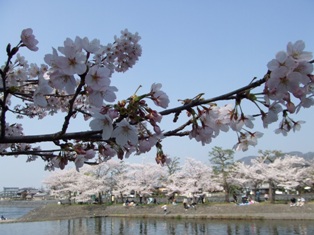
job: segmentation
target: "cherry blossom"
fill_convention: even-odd
[[[152,136],[150,136],[147,138],[140,140],[139,143],[138,147],[139,153],[142,153],[149,152],[153,146],[155,146],[157,142],[158,142],[160,138],[157,137],[159,136],[154,135]]]
[[[169,195],[176,193],[182,196],[192,197],[201,190],[204,192],[223,191],[223,186],[231,187],[235,186],[239,188],[249,188],[256,191],[263,184],[269,183],[272,197],[274,190],[278,188],[288,190],[295,189],[300,186],[311,185],[313,178],[312,174],[313,164],[306,161],[302,158],[288,155],[276,158],[269,161],[266,159],[271,159],[271,156],[265,155],[252,160],[250,165],[242,162],[236,162],[229,167],[219,174],[215,174],[213,167],[191,158],[187,158],[182,166],[170,175],[165,167],[151,163],[133,164],[115,160],[109,160],[96,165],[89,166],[85,165],[80,168],[80,172],[70,169],[54,172],[45,179],[44,183],[51,191],[53,195],[61,197],[69,197],[70,200],[89,202],[91,195],[97,195],[101,192],[107,195],[114,195],[123,199],[123,195],[129,195],[132,190],[135,194],[150,195],[158,188],[162,187],[167,189]],[[225,194],[228,198],[230,194]]]
[[[50,74],[52,71],[52,73],[56,70],[61,70],[61,65],[60,60],[61,60],[56,49],[54,48],[52,48],[52,54],[47,54],[44,56],[44,60],[50,67]]]
[[[95,119],[92,120],[89,124],[92,130],[102,130],[102,139],[105,140],[109,139],[112,136],[113,132],[113,128],[112,119],[106,114],[102,114],[98,112],[95,112],[93,115]]]
[[[30,28],[26,28],[28,29],[24,29],[21,34],[21,38],[23,45],[25,45],[29,50],[33,51],[37,51],[39,47],[35,46],[39,43],[38,42],[33,34],[33,30]]]
[[[310,52],[304,51],[305,47],[305,45],[304,41],[300,40],[299,40],[294,43],[290,42],[289,42],[287,46],[287,51],[288,55],[299,61],[308,61],[312,59],[312,53]]]
[[[84,37],[81,42],[82,44],[83,49],[90,53],[94,53],[98,51],[100,48],[100,40],[96,39],[94,39],[91,41],[86,37]]]
[[[121,31],[121,37],[119,38],[115,36],[115,44],[112,45],[112,53],[109,55],[113,56],[112,60],[116,61],[114,62],[115,70],[119,72],[124,72],[128,69],[133,67],[133,66],[141,55],[142,51],[141,47],[138,43],[141,38],[140,37],[137,33],[133,34],[129,32],[126,28],[125,30]]]
[[[48,104],[46,99],[45,96],[48,95],[52,92],[52,88],[49,86],[48,81],[43,78],[39,80],[39,86],[37,88],[34,93],[34,104],[39,106],[42,107],[46,107],[47,105]]]
[[[230,127],[235,131],[241,131],[241,130],[245,125],[248,128],[252,129],[254,126],[253,121],[256,119],[250,115],[242,115],[237,118],[239,119],[232,119],[231,124],[230,122]]]
[[[206,144],[207,144],[211,143],[214,132],[212,128],[206,126],[202,127],[198,126],[199,125],[194,125],[193,128],[194,129],[190,132],[189,137],[190,139],[195,138],[196,141],[201,142],[203,146]]]
[[[104,87],[106,87],[110,85],[110,78],[109,80],[110,75],[110,71],[109,69],[105,67],[101,67],[93,66],[88,72],[85,79],[86,84],[94,90],[98,91],[102,89]]]
[[[262,78],[251,81],[248,85],[228,93],[207,100],[204,93],[200,93],[193,98],[179,99],[180,106],[169,108],[170,100],[167,94],[162,90],[162,84],[157,82],[152,84],[150,88],[141,87],[130,96],[116,101],[118,88],[111,84],[114,73],[125,72],[136,64],[142,53],[139,33],[131,33],[126,29],[121,31],[121,36],[113,36],[113,41],[103,45],[98,38],[91,40],[85,37],[66,38],[62,46],[52,49],[52,53],[44,56],[44,64],[38,65],[28,63],[19,50],[25,47],[36,52],[38,43],[31,28],[22,31],[21,40],[16,47],[11,48],[11,43],[6,48],[7,60],[0,70],[1,79],[0,86],[0,117],[0,147],[2,155],[19,154],[19,149],[29,148],[29,159],[40,157],[47,162],[47,169],[62,168],[71,160],[80,168],[86,160],[98,162],[116,156],[120,159],[135,154],[145,153],[156,147],[156,161],[163,165],[167,160],[161,142],[172,136],[188,137],[204,145],[211,143],[214,138],[230,130],[235,133],[236,143],[234,149],[245,151],[251,146],[255,146],[262,133],[255,129],[254,123],[261,119],[263,127],[267,128],[270,123],[278,122],[279,126],[274,132],[286,135],[291,131],[299,131],[303,122],[293,120],[289,115],[298,113],[304,108],[308,108],[314,105],[313,92],[314,83],[312,53],[305,51],[304,41],[289,42],[285,51],[279,51],[267,65],[268,70]],[[8,126],[14,126],[12,119],[6,118],[11,113],[19,119],[36,117],[40,119],[56,114],[65,115],[60,130],[41,136],[33,136],[23,133],[23,141],[14,133],[10,133]],[[89,123],[90,130],[70,132],[69,127],[75,117],[81,117]],[[39,150],[31,145],[40,142],[49,142],[56,146],[47,158],[46,150]],[[175,127],[165,131],[161,121],[165,115],[172,115]],[[88,158],[85,153],[89,151],[98,152],[100,159]],[[253,104],[254,109],[248,109],[245,103]],[[78,144],[84,151],[77,149]],[[229,104],[220,104],[227,100]],[[280,121],[279,114],[283,117]]]
[[[112,134],[112,137],[116,139],[116,143],[122,147],[128,144],[129,143],[133,145],[137,144],[138,140],[138,133],[137,129],[124,119],[122,121],[118,123]]]
[[[168,97],[166,93],[160,90],[160,88],[163,86],[159,83],[153,83],[151,87],[151,91],[152,99],[156,105],[161,106],[159,107],[167,108],[169,103],[170,102]]]
[[[77,83],[75,77],[72,75],[68,75],[61,73],[58,71],[57,71],[53,73],[48,77],[49,76],[45,76],[45,78],[48,78],[51,86],[52,87],[58,90],[64,90],[68,93],[66,94],[74,94]]]
[[[80,167],[81,168],[84,164],[84,163],[86,160],[84,156],[85,155],[77,155],[74,162],[75,162],[76,169],[78,172]]]
[[[63,72],[68,75],[72,75],[76,74],[80,75],[84,73],[86,71],[86,67],[85,63],[86,57],[83,53],[77,53],[73,55],[71,55],[68,57],[59,57],[58,61]]]
[[[263,135],[263,133],[259,132],[253,132],[255,133],[247,132],[245,133],[241,133],[240,137],[238,142],[233,148],[238,151],[247,151],[249,146],[256,146],[257,144],[257,139],[262,137]]]

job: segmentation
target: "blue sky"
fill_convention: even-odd
[[[7,43],[16,44],[19,40],[22,29],[31,27],[39,43],[39,51],[35,53],[25,50],[20,50],[29,62],[42,63],[44,55],[51,52],[52,47],[62,46],[64,40],[68,37],[73,39],[77,36],[99,39],[103,45],[113,41],[113,35],[119,35],[120,31],[126,28],[132,32],[138,32],[142,38],[141,42],[143,54],[134,68],[124,74],[114,74],[112,84],[119,88],[118,99],[128,98],[142,84],[142,92],[148,91],[152,83],[157,82],[162,83],[163,89],[170,97],[170,107],[175,107],[179,105],[178,99],[191,98],[203,91],[207,99],[248,84],[253,77],[261,78],[267,70],[266,64],[272,59],[278,51],[285,50],[288,41],[305,40],[307,51],[314,51],[314,37],[312,19],[314,4],[312,0],[302,1],[277,0],[253,1],[163,1],[98,1],[94,0],[88,1],[43,1],[30,0],[26,2],[21,0],[9,1],[0,0],[0,21],[1,35],[0,39],[1,63],[5,60],[5,48]],[[258,150],[280,150],[284,152],[293,151],[312,152],[312,132],[314,128],[313,110],[309,109],[302,112],[294,119],[307,121],[300,131],[285,137],[272,133],[278,125],[271,125],[268,130],[263,130],[260,124],[256,124],[255,130],[263,132],[264,136],[256,147],[246,152],[236,152],[236,158],[257,154]],[[41,160],[31,163],[25,163],[25,157],[16,158],[0,157],[0,170],[3,177],[0,178],[0,190],[5,186],[27,186],[40,187],[42,179],[50,173],[44,171],[44,164]],[[208,153],[215,145],[231,149],[236,142],[236,134],[231,132],[222,134],[209,145],[203,147],[200,143],[184,138],[170,138],[163,141],[164,151],[171,157],[180,157],[182,161],[188,156],[208,163]],[[54,132],[60,129],[62,117],[56,116],[41,123],[36,120],[30,120],[23,125],[26,134]],[[155,153],[154,149],[151,153],[131,158],[127,161],[153,161]],[[88,124],[77,120],[72,125],[70,130],[74,130],[89,129]],[[169,129],[171,123],[166,119],[161,129]]]

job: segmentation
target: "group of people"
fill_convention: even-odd
[[[183,206],[186,211],[190,208],[196,209],[196,207],[197,203],[195,199],[193,198],[187,199],[189,198],[184,198],[183,201]]]
[[[198,202],[196,199],[197,198],[184,198],[183,201],[183,206],[186,212],[189,208],[194,208],[196,211],[196,206]],[[168,207],[166,204],[160,207],[163,209],[164,215],[168,214]],[[176,200],[174,197],[173,198],[169,198],[169,202],[173,203],[171,204],[173,205],[177,205]]]
[[[129,207],[130,206],[136,206],[137,204],[133,201],[135,200],[131,200],[131,201],[128,199],[127,198],[124,204],[123,202],[123,206]]]
[[[246,195],[242,196],[241,201],[242,202],[238,202],[238,199],[236,194],[234,192],[233,197],[233,201],[238,205],[246,205],[253,204],[259,202],[259,200],[255,201],[249,196]],[[305,199],[302,197],[300,197],[297,199],[294,197],[290,199],[290,206],[304,206],[305,202]],[[267,201],[268,201],[268,194],[265,194],[264,196],[264,200]]]
[[[252,204],[257,203],[260,201],[259,198],[259,193],[257,199],[258,200],[252,200],[254,199],[250,196],[244,195],[241,197],[241,201],[239,203],[236,193],[233,193],[233,202],[237,204],[238,205],[248,205]]]
[[[304,206],[305,202],[305,199],[302,197],[301,197],[297,199],[293,197],[293,198],[290,199],[290,206]]]
[[[129,200],[128,197],[125,202],[124,201],[123,206],[136,206],[138,205],[133,199]],[[156,199],[156,198],[149,197],[148,199],[147,197],[146,203],[149,204],[158,204],[157,200]],[[141,198],[139,204],[142,204],[143,202],[143,201]]]
[[[205,201],[205,195],[196,195],[198,196],[190,197],[185,197],[183,200],[183,206],[185,210],[192,208],[196,209],[196,205],[199,203],[202,203],[202,205]],[[168,203],[173,205],[177,205],[176,198],[175,199],[174,195],[170,195],[168,199]]]

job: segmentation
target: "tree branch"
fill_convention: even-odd
[[[0,143],[25,143],[48,142],[60,140],[72,140],[97,141],[101,141],[101,131],[89,131],[79,132],[65,133],[71,116],[71,112],[73,108],[73,104],[70,104],[70,110],[66,116],[62,131],[57,133],[51,134],[38,135],[18,136],[8,136],[0,138]],[[193,100],[189,103],[178,107],[166,110],[160,112],[161,115],[165,116],[173,113],[177,113],[183,110],[187,110],[193,107],[217,101],[231,99],[236,99],[235,95],[240,94],[246,91],[259,86],[266,82],[266,75],[270,72],[268,72],[263,79],[261,79],[248,85],[233,91],[220,96],[215,97],[210,99],[202,100]],[[187,123],[180,127],[172,131],[165,132],[165,136],[184,136],[188,134],[188,132],[178,133],[178,132],[191,123],[188,121]]]
[[[61,137],[59,133],[53,134],[38,135],[18,136],[11,136],[3,138],[0,138],[0,143],[29,143],[44,142],[48,142],[60,140],[69,140],[74,139],[74,140],[78,139],[88,141],[88,140],[93,141],[101,140],[101,134],[100,136],[101,131],[85,131],[83,132],[76,132],[63,134]]]
[[[161,111],[160,114],[164,116],[170,114],[179,112],[183,110],[187,110],[188,109],[199,105],[206,104],[217,101],[226,100],[230,99],[231,96],[242,93],[246,91],[257,87],[261,85],[266,82],[266,77],[270,72],[268,71],[264,78],[252,83],[251,83],[248,85],[233,91],[220,96],[215,97],[210,99],[202,100],[193,100],[189,103],[182,106],[171,109],[165,110],[166,111]],[[235,97],[231,98],[234,99],[234,98]]]

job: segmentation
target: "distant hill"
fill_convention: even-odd
[[[293,156],[297,156],[302,157],[306,160],[314,160],[314,152],[303,153],[298,151],[293,151],[291,152],[285,153],[285,154]],[[239,161],[249,165],[250,163],[251,165],[251,160],[256,158],[259,156],[248,156],[241,158],[236,161]]]

